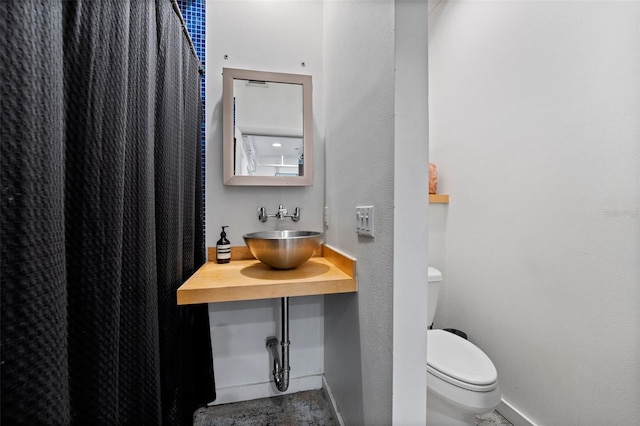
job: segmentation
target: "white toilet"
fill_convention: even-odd
[[[491,412],[501,402],[501,395],[498,384],[496,369],[489,357],[479,348],[467,340],[447,331],[432,329],[427,331],[427,422],[427,426],[454,425],[475,425],[475,415]],[[439,289],[442,282],[442,274],[436,268],[428,267],[428,323],[432,325],[435,314]]]

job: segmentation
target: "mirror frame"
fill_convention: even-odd
[[[312,102],[312,75],[289,74],[229,68],[223,68],[223,109],[222,113],[223,141],[223,179],[224,185],[246,186],[313,186],[313,125]],[[304,172],[303,176],[243,176],[234,174],[234,145],[233,122],[233,83],[235,79],[244,80],[252,80],[293,84],[301,84],[303,91],[303,140]]]

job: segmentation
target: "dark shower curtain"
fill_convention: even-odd
[[[215,399],[207,306],[177,307],[176,288],[204,262],[200,173],[200,124],[202,117],[199,90],[199,62],[192,52],[170,0],[30,1],[0,1],[0,19],[1,267],[1,424],[105,424],[191,424],[194,408]]]

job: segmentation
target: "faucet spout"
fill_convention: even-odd
[[[278,208],[278,213],[277,211],[276,216],[279,220],[283,220],[286,217],[288,212],[287,209],[283,208],[283,206],[281,203]]]

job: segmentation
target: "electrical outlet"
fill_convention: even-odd
[[[374,206],[356,206],[356,228],[358,235],[366,236],[374,238]]]

